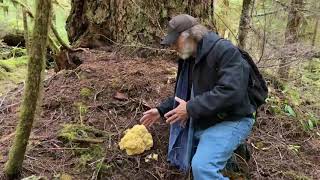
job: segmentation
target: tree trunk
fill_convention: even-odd
[[[30,50],[29,39],[28,24],[27,17],[27,13],[25,9],[25,8],[22,7],[23,18],[23,22],[24,32],[25,45],[27,52],[28,56],[30,54]]]
[[[102,1],[90,0],[71,0],[71,9],[66,26],[69,41],[73,48],[85,47],[86,48],[96,48],[102,46],[110,45],[115,43],[122,44],[129,44],[134,46],[149,45],[154,45],[159,46],[161,38],[166,34],[166,26],[171,17],[182,13],[186,13],[199,18],[205,24],[211,28],[214,28],[213,19],[214,0],[160,0],[156,1],[144,0],[106,0]],[[60,62],[56,70],[67,69],[71,69],[77,66],[77,63],[72,63],[75,57],[75,61],[80,61],[77,56],[72,55],[76,53],[65,50],[56,56],[56,62]]]
[[[9,153],[9,158],[5,166],[5,174],[11,178],[19,174],[21,170],[24,157],[36,112],[41,95],[42,83],[44,70],[46,49],[48,38],[48,33],[50,22],[50,18],[52,5],[51,4],[51,0],[36,0],[36,9],[35,22],[32,39],[32,45],[30,51],[30,58],[28,64],[28,70],[24,94],[23,101],[20,108],[20,119],[16,129],[14,141]]]
[[[213,17],[213,0],[174,0],[170,1],[164,0],[153,1],[145,0],[107,0],[103,1],[87,0],[72,0],[70,14],[67,20],[67,24],[66,28],[68,33],[69,40],[74,47],[87,47],[92,48],[112,43],[114,41],[119,43],[126,42],[136,42],[146,44],[158,44],[165,31],[165,27],[170,17],[182,13],[187,13],[200,18],[203,17],[207,20]],[[212,22],[206,22],[206,24],[210,24]]]
[[[312,46],[315,46],[317,36],[318,32],[319,19],[320,18],[316,17],[316,21],[315,25],[314,30],[312,41]]]
[[[238,46],[243,49],[246,49],[246,43],[247,37],[250,27],[250,20],[251,20],[249,15],[250,11],[251,0],[243,0],[242,10],[239,25]]]
[[[291,0],[291,4],[288,15],[288,20],[286,29],[285,34],[285,46],[288,45],[293,44],[298,42],[299,29],[302,19],[303,14],[302,16],[301,10],[303,6],[303,0]],[[288,79],[290,69],[290,65],[288,61],[287,63],[287,59],[282,58],[281,60],[280,58],[279,73],[278,71],[280,78],[281,78],[285,80]]]

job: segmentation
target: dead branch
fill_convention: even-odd
[[[63,40],[54,26],[54,25],[51,21],[51,29],[53,33],[57,39],[58,41],[62,46],[64,48],[70,51],[74,51],[70,46],[66,44]]]
[[[275,14],[281,10],[283,9],[278,9],[280,10],[269,11],[271,12],[265,12],[261,14],[258,14],[252,16],[254,17],[258,17],[271,15]]]
[[[116,42],[109,38],[101,34],[97,34],[100,36],[106,39],[112,43],[118,46],[125,47],[130,47],[139,48],[152,50],[159,51],[174,52],[176,51],[168,49],[156,48],[144,45],[133,45],[123,44]]]

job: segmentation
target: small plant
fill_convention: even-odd
[[[288,149],[294,151],[292,152],[298,153],[301,146],[299,145],[288,145]]]
[[[80,92],[80,96],[83,97],[88,98],[93,95],[93,91],[89,88],[85,87],[81,89]]]
[[[286,104],[284,108],[285,113],[289,116],[297,117],[296,113],[295,112],[291,106],[287,104]]]
[[[79,114],[80,124],[83,125],[83,116],[87,113],[88,109],[86,105],[85,106],[82,102],[78,102],[76,103],[75,104],[75,105],[78,110]]]

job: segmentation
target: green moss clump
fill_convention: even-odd
[[[89,145],[91,146],[87,149],[83,150],[78,150],[76,153],[80,156],[78,160],[78,168],[83,169],[81,168],[85,168],[88,163],[95,160],[100,159],[105,155],[105,149],[100,145]]]
[[[89,97],[93,95],[93,91],[89,88],[85,87],[81,89],[80,92],[80,96],[83,97]]]
[[[64,124],[62,129],[59,131],[58,136],[59,139],[68,142],[74,142],[83,140],[84,141],[91,139],[96,139],[107,135],[106,134],[104,131],[102,131],[90,126],[81,125],[77,124]]]
[[[6,60],[0,60],[0,81],[1,79],[0,86],[0,96],[3,95],[2,92],[5,93],[6,90],[11,88],[12,87],[17,83],[23,82],[27,73],[27,68],[28,56],[25,56],[17,58],[13,58]]]
[[[72,176],[68,175],[70,174],[63,173],[62,175],[61,173],[60,180],[72,180]]]

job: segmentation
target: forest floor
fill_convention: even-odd
[[[138,156],[129,156],[119,149],[118,144],[125,130],[139,123],[142,112],[156,105],[166,97],[172,95],[174,85],[176,69],[175,61],[155,59],[131,58],[92,49],[91,56],[84,63],[74,70],[65,70],[51,76],[45,80],[44,97],[41,107],[42,111],[34,125],[23,166],[22,177],[27,177],[33,175],[43,176],[49,179],[62,179],[70,176],[74,179],[145,179],[187,179],[188,175],[184,175],[168,165],[166,157],[168,134],[169,126],[163,122],[150,128],[154,141],[154,145],[152,149]],[[311,131],[306,130],[300,120],[305,117],[303,108],[290,104],[290,100],[279,89],[274,88],[271,83],[269,102],[259,110],[258,117],[252,133],[248,141],[252,153],[252,157],[249,163],[244,165],[248,172],[248,176],[252,179],[320,179],[320,135],[318,126]],[[17,123],[17,114],[23,90],[23,83],[0,97],[0,180],[3,175],[3,167],[7,159],[8,151],[14,136],[14,129]],[[150,154],[158,154],[158,159],[147,160]]]

